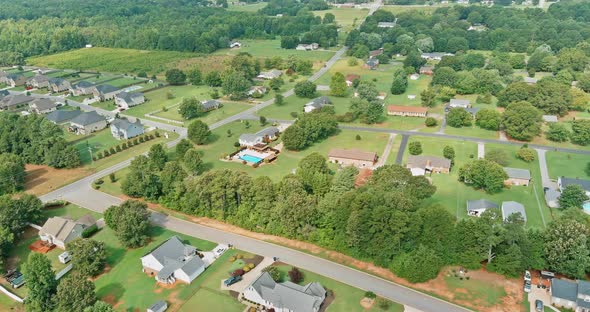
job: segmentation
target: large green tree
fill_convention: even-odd
[[[340,97],[344,97],[347,93],[347,89],[346,80],[343,74],[339,72],[337,72],[332,76],[330,84],[330,94],[334,96]]]
[[[206,144],[208,140],[211,133],[207,124],[206,124],[200,120],[194,120],[189,126],[187,132],[187,137],[196,144],[201,145]]]
[[[66,246],[72,257],[72,262],[75,268],[75,270],[85,277],[91,277],[100,274],[103,270],[106,264],[106,248],[104,242],[102,242],[90,239],[81,239],[83,238],[72,241]]]
[[[404,70],[402,69],[398,69],[394,71],[393,76],[393,81],[390,90],[392,94],[397,95],[402,94],[406,91],[408,84],[407,76]]]
[[[181,85],[185,83],[186,79],[186,74],[182,71],[178,69],[171,69],[165,72],[166,81],[172,85]]]
[[[27,285],[28,291],[27,298],[26,311],[39,312],[52,311],[54,304],[52,300],[57,290],[58,281],[55,278],[55,273],[52,268],[51,262],[46,255],[32,252],[23,266],[23,272],[27,279]]]
[[[571,208],[581,208],[583,203],[590,198],[586,195],[586,191],[579,185],[573,184],[565,187],[561,193],[559,200],[559,206],[564,209]]]
[[[504,112],[502,122],[507,135],[518,140],[529,141],[541,133],[541,113],[533,106],[529,103],[525,102],[518,102],[509,105]]]
[[[9,194],[22,190],[24,186],[26,173],[25,172],[25,164],[19,156],[12,154],[0,154],[0,195]]]
[[[146,203],[134,200],[128,200],[119,206],[110,206],[105,212],[105,222],[115,233],[121,244],[129,248],[134,248],[143,246],[147,243],[150,226],[150,222],[149,219],[150,213],[147,209],[147,205]]]
[[[97,300],[94,283],[77,272],[73,272],[62,279],[57,289],[57,293],[55,299],[57,311],[80,312],[84,312],[85,309],[94,305]]]
[[[583,278],[590,267],[590,251],[588,245],[588,238],[589,230],[587,226],[572,219],[561,218],[550,223],[545,234],[545,252],[547,263],[550,269],[574,278]]]
[[[500,191],[504,186],[504,182],[508,177],[506,173],[501,166],[491,161],[485,159],[481,159],[466,164],[459,169],[459,179],[464,182],[474,186],[474,187],[483,189],[489,193],[495,193]]]

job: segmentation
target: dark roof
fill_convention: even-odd
[[[36,106],[38,110],[44,110],[51,109],[57,107],[57,104],[53,101],[49,99],[47,99],[39,98],[32,101],[31,104]]]
[[[143,93],[129,93],[125,91],[122,91],[116,95],[116,97],[124,100],[127,102],[132,102],[133,100],[133,98],[135,98],[143,96]]]
[[[10,107],[29,102],[34,99],[32,97],[20,94],[12,94],[2,98],[0,102],[0,107]]]
[[[445,158],[433,156],[419,155],[420,156],[409,155],[407,162],[407,166],[413,168],[422,168],[424,169],[433,167],[440,168],[451,168],[451,161]]]
[[[487,209],[498,208],[498,205],[490,201],[483,199],[479,199],[481,200],[471,200],[467,201],[467,211],[483,209]]]
[[[590,301],[586,301],[585,299],[590,297],[590,282],[589,282],[582,280],[578,280],[578,288],[577,290],[578,298],[576,302],[578,307],[586,308],[586,309],[590,308]]]
[[[219,101],[213,99],[211,100],[202,101],[201,104],[204,109],[210,109],[219,107],[220,103]]]
[[[78,116],[82,113],[80,110],[57,110],[55,111],[50,113],[45,116],[47,119],[56,123],[62,123],[70,120]]]
[[[54,84],[59,86],[62,85],[70,85],[68,81],[62,78],[51,78],[48,80],[50,84]]]
[[[527,169],[514,168],[504,167],[504,170],[507,174],[509,178],[522,179],[529,180],[531,179],[531,175],[529,170]]]
[[[127,130],[131,128],[136,126],[139,127],[143,127],[143,126],[138,118],[134,123],[130,122],[127,118],[122,118],[118,119],[115,119],[112,123],[111,121],[111,126],[115,126],[119,129],[123,129]]]
[[[0,98],[5,97],[3,96],[8,96],[10,94],[8,90],[0,90]]]
[[[250,285],[261,297],[264,300],[270,302],[277,308],[285,308],[291,311],[298,312],[304,312],[313,311],[319,309],[325,298],[326,292],[322,285],[316,282],[305,285],[300,285],[290,282],[276,283],[272,278],[268,272],[264,272]]]
[[[70,121],[72,123],[83,126],[90,125],[100,121],[105,121],[105,117],[100,115],[95,111],[91,111],[89,112],[85,112],[80,114]]]
[[[560,177],[559,178],[561,182],[561,187],[564,188],[568,186],[573,184],[575,185],[579,185],[585,190],[590,193],[590,180],[586,180],[574,178]]]
[[[312,106],[316,108],[321,108],[326,105],[332,104],[332,102],[329,97],[325,96],[321,96],[321,97],[316,98],[311,101],[304,106]]]
[[[379,63],[378,59],[370,58],[372,59],[368,59],[366,62],[367,65],[373,67],[378,65]]]
[[[563,299],[570,301],[576,301],[578,292],[578,284],[575,282],[556,278],[551,279],[551,293],[552,297]]]
[[[100,85],[96,86],[96,90],[101,94],[104,94],[114,92],[120,89],[110,85],[106,84],[104,85]]]
[[[79,82],[74,85],[76,87],[82,88],[86,88],[94,86],[94,83],[93,83],[86,81],[85,82],[84,80]]]

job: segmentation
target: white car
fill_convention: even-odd
[[[524,280],[530,282],[531,282],[531,273],[527,270],[526,269],[524,276]]]

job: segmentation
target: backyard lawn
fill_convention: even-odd
[[[146,103],[131,108],[125,112],[125,114],[141,118],[144,118],[144,114],[153,113],[160,110],[165,107],[170,109],[173,109],[169,107],[179,104],[183,98],[195,97],[199,100],[206,100],[211,98],[210,95],[212,89],[206,86],[199,86],[185,85],[181,86],[171,86],[145,93]],[[171,99],[167,96],[171,94]]]
[[[218,121],[222,120],[239,113],[253,106],[242,102],[222,102],[222,106],[218,109],[205,113],[202,117],[194,118],[199,119],[205,123],[210,125]],[[153,115],[156,116],[184,122],[186,126],[189,122],[190,123],[193,119],[187,121],[182,117],[178,111],[178,107],[174,107]]]
[[[560,176],[563,176],[571,178],[590,179],[590,175],[587,173],[586,168],[590,162],[590,158],[588,155],[551,151],[546,152],[546,157],[549,174],[552,179],[556,179]]]

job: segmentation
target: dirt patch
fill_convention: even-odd
[[[107,264],[101,273],[93,277],[91,277],[88,279],[94,282],[103,275],[109,273],[112,269],[112,267]]]
[[[90,174],[90,170],[84,168],[66,169],[57,169],[42,165],[35,165],[27,164],[25,167],[26,172],[25,185],[25,192],[34,195],[42,195],[50,192],[63,186],[71,183]]]
[[[250,264],[251,263],[257,266],[264,260],[264,257],[259,255],[256,255],[251,258],[243,259],[246,264]]]
[[[215,70],[220,71],[225,70],[226,66],[226,61],[233,57],[226,55],[210,55],[210,56],[190,58],[181,60],[175,63],[173,67],[181,69],[188,69],[197,68],[203,72],[203,73],[207,73]]]
[[[326,298],[325,299],[319,311],[321,312],[325,312],[333,301],[335,300],[335,294],[332,292],[334,291],[327,290]]]
[[[373,172],[372,170],[368,169],[364,168],[366,169],[361,169],[358,174],[355,181],[355,186],[358,187],[359,187],[367,183],[368,179],[372,176]]]
[[[374,305],[375,299],[368,298],[364,297],[366,298],[361,299],[360,304],[365,310],[369,310]]]
[[[240,292],[234,291],[235,290],[230,290],[229,292],[230,296],[231,296],[236,299],[238,299],[240,295]]]
[[[116,296],[113,294],[109,294],[105,296],[101,298],[99,298],[103,301],[104,301],[112,306],[114,306],[117,302]]]

